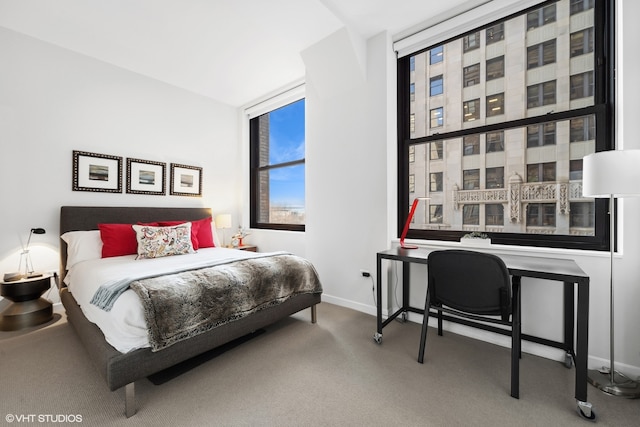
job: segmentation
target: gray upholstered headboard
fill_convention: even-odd
[[[97,230],[99,223],[128,223],[181,220],[196,220],[210,217],[212,213],[210,208],[197,207],[193,208],[159,207],[119,207],[77,206],[62,206],[60,214],[60,236],[68,231]],[[60,280],[64,279],[66,271],[67,250],[66,243],[60,238]]]

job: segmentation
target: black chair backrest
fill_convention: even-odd
[[[502,319],[507,322],[512,311],[511,302],[511,290],[509,274],[504,262],[498,257],[494,255],[480,252],[463,250],[443,250],[431,252],[428,257],[428,285],[431,298],[431,304],[437,306],[443,305],[458,310],[471,313],[485,315],[501,315]]]

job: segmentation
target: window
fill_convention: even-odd
[[[443,142],[441,141],[436,141],[430,144],[429,143],[430,149],[430,159],[433,160],[438,160],[443,158]]]
[[[464,52],[467,52],[472,50],[477,49],[480,47],[480,33],[481,32],[477,31],[473,33],[468,35],[463,38],[463,48]]]
[[[593,96],[594,92],[594,76],[593,71],[588,71],[590,72],[581,73],[570,77],[570,99],[573,100],[591,96]]]
[[[573,15],[577,13],[579,13],[589,9],[594,8],[594,6],[595,0],[570,0],[570,14]]]
[[[485,207],[485,221],[486,225],[491,226],[504,226],[504,206],[501,204],[486,204]]]
[[[474,100],[463,102],[463,120],[466,122],[476,120],[480,118],[480,102],[479,98]]]
[[[410,146],[409,149],[409,162],[413,163],[414,161],[415,163],[415,146]]]
[[[556,80],[533,85],[527,87],[527,108],[533,108],[545,105],[556,104]]]
[[[443,61],[443,46],[439,46],[432,49],[431,48],[430,55],[430,63],[431,65],[439,63]]]
[[[527,182],[548,182],[555,181],[556,177],[556,166],[555,162],[550,162],[546,163],[531,164],[527,165]]]
[[[477,13],[465,13],[442,25],[439,34],[425,32],[425,39],[436,43],[414,51],[404,43],[398,42],[398,219],[398,234],[402,229],[411,199],[430,195],[431,174],[438,174],[433,185],[440,190],[431,194],[431,201],[438,210],[416,218],[406,235],[415,239],[458,241],[466,232],[477,231],[488,233],[494,242],[502,244],[597,250],[609,250],[607,201],[582,197],[582,158],[592,152],[610,150],[615,139],[615,36],[613,25],[615,0],[596,0],[592,2],[557,1],[539,1],[537,6],[517,11],[500,7],[496,10],[497,22]],[[413,82],[429,83],[435,75],[447,80],[440,96],[430,97],[429,91],[416,88],[415,99],[411,100],[409,84]],[[464,33],[454,33],[465,22],[478,22],[478,27]],[[435,48],[446,53],[436,65],[430,65],[430,58]],[[407,183],[411,174],[415,175],[416,194],[408,195]],[[408,146],[416,146],[415,163],[406,159]],[[572,208],[577,203],[592,204],[584,208],[572,218]],[[569,14],[578,6],[593,9],[575,16]],[[420,67],[410,74],[409,69],[412,56]],[[409,132],[413,113],[415,132]],[[444,120],[444,108],[453,108]],[[437,143],[442,143],[442,160]]]
[[[250,224],[252,228],[268,228],[304,231],[305,217],[305,99],[300,99],[291,103],[269,111],[250,119],[250,151],[251,189]]]
[[[595,139],[595,116],[591,115],[593,116],[589,116],[572,119],[570,121],[570,142],[575,142],[593,140]]]
[[[579,56],[588,53],[593,52],[594,48],[594,35],[593,28],[588,28],[586,29],[572,33],[570,37],[570,56],[573,57]]]
[[[531,69],[556,62],[556,40],[555,39],[547,41],[532,46],[527,49],[527,69]]]
[[[486,100],[486,116],[490,117],[502,114],[504,114],[504,93],[501,93],[488,96]]]
[[[527,14],[527,30],[530,30],[555,22],[556,18],[556,4],[553,4],[534,11]]]
[[[473,169],[469,170],[463,170],[463,190],[474,190],[480,188],[480,180],[479,169]]]
[[[433,128],[439,127],[443,126],[443,109],[444,108],[440,107],[438,108],[432,109],[430,113],[431,120],[430,121],[430,127]]]
[[[480,152],[480,135],[476,134],[472,135],[463,137],[463,155],[465,156],[479,154]]]
[[[594,212],[595,206],[594,202],[571,202],[570,205],[570,227],[583,228],[587,228],[589,229],[594,227]]]
[[[409,191],[410,193],[414,193],[415,191],[415,175],[413,174],[409,176]]]
[[[504,39],[504,23],[502,22],[489,27],[486,30],[486,44],[488,45]]]
[[[431,96],[440,95],[443,93],[443,77],[444,76],[440,75],[430,79],[430,94]]]
[[[415,85],[413,82],[410,86],[410,95],[412,100],[415,100]]]
[[[429,208],[429,223],[434,224],[442,224],[443,220],[443,206],[441,205],[430,205]]]
[[[504,188],[504,167],[494,167],[486,169],[486,188],[489,189],[500,188]]]
[[[430,176],[430,191],[433,192],[441,192],[443,188],[443,176],[442,172],[437,172],[439,173],[431,173]]]
[[[504,151],[504,131],[499,131],[497,132],[490,132],[486,134],[486,151],[487,153]]]
[[[463,77],[464,87],[472,86],[480,83],[480,64],[474,64],[468,67],[464,67],[463,72]]]
[[[463,206],[463,225],[479,225],[479,204],[469,204]]]
[[[550,123],[532,125],[527,127],[527,148],[542,146],[547,145],[555,145],[556,141],[556,125],[555,121]]]
[[[503,77],[504,77],[504,56],[500,56],[486,61],[486,80],[488,81]]]
[[[536,203],[528,205],[527,210],[526,225],[534,227],[555,227],[556,223],[556,205],[551,203]]]

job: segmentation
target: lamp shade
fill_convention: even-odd
[[[590,154],[584,157],[583,162],[583,196],[596,198],[613,197],[640,196],[640,150],[612,150]]]
[[[231,214],[220,214],[216,216],[215,221],[216,227],[220,229],[226,229],[231,228],[232,225]]]

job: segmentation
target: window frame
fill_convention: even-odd
[[[531,31],[541,26],[527,28],[527,14],[549,6],[555,6],[556,1],[544,1],[523,9],[510,15],[474,28],[466,33],[449,34],[446,39],[434,40],[434,44],[423,49],[410,52],[406,50],[398,59],[398,169],[398,183],[397,224],[398,236],[402,230],[408,213],[405,207],[410,204],[406,188],[408,168],[404,157],[408,146],[432,141],[459,138],[477,133],[485,133],[489,130],[504,130],[525,127],[534,124],[542,124],[548,121],[560,121],[592,116],[597,123],[595,139],[595,152],[614,149],[615,133],[614,121],[615,93],[614,71],[615,61],[615,0],[595,0],[594,11],[594,102],[593,106],[574,108],[567,111],[547,113],[543,119],[540,115],[531,114],[522,119],[501,122],[479,127],[464,127],[452,132],[433,134],[412,138],[405,130],[403,124],[408,116],[409,106],[405,93],[409,76],[406,71],[409,58],[419,53],[447,43],[486,28],[491,27],[509,18],[522,15],[525,21],[525,31]],[[564,234],[490,233],[493,241],[498,244],[589,250],[609,251],[609,219],[607,213],[607,199],[595,199],[595,223],[593,236],[581,236]],[[458,241],[466,232],[461,230],[447,230],[442,228],[426,230],[410,228],[406,237],[416,239]],[[540,106],[544,105],[544,89],[540,87]],[[526,221],[526,213],[523,212],[521,221]],[[526,69],[526,58],[522,64]]]

